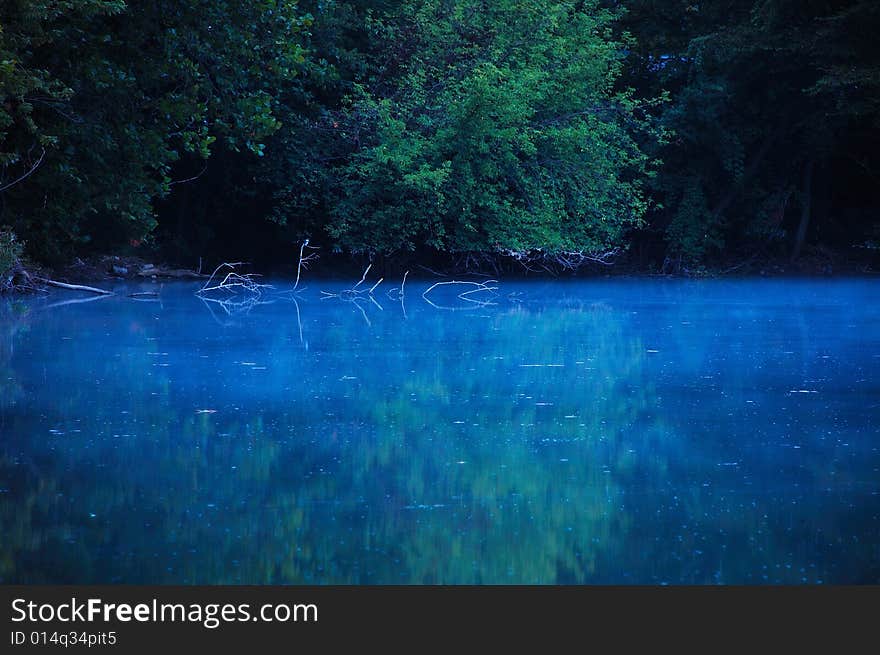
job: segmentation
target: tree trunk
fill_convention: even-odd
[[[815,160],[811,158],[807,162],[804,170],[803,185],[803,196],[800,221],[798,227],[795,238],[795,242],[791,256],[791,262],[794,262],[799,256],[803,246],[810,220],[811,214],[812,179]]]

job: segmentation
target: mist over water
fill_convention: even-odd
[[[403,303],[383,286],[357,304],[320,296],[320,289],[338,293],[349,284],[314,281],[297,297],[267,294],[264,303],[224,304],[200,301],[190,283],[164,285],[158,302],[116,296],[73,303],[76,293],[19,299],[0,305],[0,583],[331,583],[342,584],[601,583],[628,584],[879,583],[880,577],[880,289],[874,280],[791,280],[685,281],[620,279],[573,282],[504,283],[489,303],[466,302],[450,287],[420,296],[433,281],[409,280]]]

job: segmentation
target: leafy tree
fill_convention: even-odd
[[[871,239],[871,190],[876,183],[880,53],[873,43],[880,24],[878,4],[864,0],[755,0],[751,2],[666,0],[535,2],[468,0],[293,1],[121,0],[7,0],[0,9],[0,226],[9,225],[40,259],[149,239],[158,219],[165,252],[206,255],[246,231],[255,247],[310,236],[351,252],[386,253],[427,249],[579,262],[632,243],[659,243],[670,268],[691,271],[729,253],[766,251],[795,258],[819,236],[846,244]],[[267,215],[285,228],[261,222]]]
[[[266,138],[278,129],[274,89],[294,75],[304,58],[297,36],[310,22],[290,0],[266,0],[250,3],[198,0],[149,0],[128,5],[120,0],[11,0],[0,7],[0,188],[3,194],[2,222],[9,223],[44,257],[98,237],[106,244],[126,239],[141,240],[155,226],[153,200],[168,193],[175,184],[172,167],[183,157],[207,159],[216,140],[226,148],[262,155]]]
[[[385,252],[429,247],[452,252],[536,253],[599,252],[621,245],[627,230],[639,225],[647,204],[642,188],[651,164],[637,143],[637,137],[657,135],[643,113],[644,107],[630,92],[614,90],[628,44],[610,36],[616,13],[599,9],[595,2],[565,3],[480,2],[476,0],[432,1],[366,11],[360,44],[367,67],[347,70],[353,75],[339,106],[317,114],[314,127],[324,135],[322,178],[326,190],[327,232],[335,244],[355,252]],[[282,190],[280,207],[299,207],[308,194],[290,186]]]

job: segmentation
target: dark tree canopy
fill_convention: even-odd
[[[637,43],[630,82],[647,91],[663,88],[671,93],[672,102],[665,107],[660,121],[676,134],[659,154],[664,163],[652,195],[663,208],[651,217],[654,228],[665,237],[670,258],[693,265],[735,247],[791,249],[796,256],[813,216],[816,228],[846,244],[865,238],[864,229],[872,222],[859,214],[849,194],[873,174],[877,145],[880,56],[875,37],[880,27],[880,8],[873,2],[766,0],[747,2],[629,1],[625,27],[635,34]]]
[[[294,1],[243,2],[207,0],[146,0],[127,4],[119,0],[11,0],[0,5],[0,91],[0,162],[4,189],[2,221],[22,233],[36,254],[47,255],[96,238],[108,245],[121,240],[144,238],[155,226],[154,201],[173,190],[172,166],[183,157],[208,158],[218,139],[221,147],[263,155],[266,138],[278,129],[275,90],[289,81],[304,58],[299,38],[309,19],[298,12]],[[16,179],[29,172],[29,178],[15,184]]]
[[[340,2],[162,0],[6,0],[0,10],[0,225],[36,259],[62,258],[92,248],[107,250],[149,243],[174,258],[232,254],[249,239],[253,249],[290,251],[303,237],[341,251],[373,255],[428,251],[522,257],[619,252],[643,253],[642,267],[689,272],[752,252],[792,260],[815,248],[875,247],[880,237],[872,193],[878,179],[878,105],[880,97],[880,7],[870,0],[756,0],[752,2],[661,0],[546,2],[455,0]]]

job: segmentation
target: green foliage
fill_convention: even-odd
[[[179,253],[210,255],[205,244],[247,234],[279,235],[281,228],[247,223],[269,217],[287,229],[286,239],[308,237],[353,252],[416,250],[521,254],[595,253],[627,245],[642,225],[652,228],[640,238],[661,240],[666,256],[695,268],[728,250],[780,249],[795,231],[801,208],[819,191],[802,188],[806,161],[815,162],[816,188],[831,188],[831,175],[872,188],[880,120],[880,6],[868,0],[756,0],[747,3],[650,0],[557,2],[454,0],[340,2],[335,0],[140,0],[7,0],[0,5],[0,223],[10,225],[40,260],[93,246],[101,249],[144,240],[161,221],[156,239]],[[829,203],[813,202],[813,225],[846,233],[854,227],[836,224]],[[844,207],[841,216],[867,215],[860,207]]]
[[[611,37],[614,14],[594,4],[455,1],[425,2],[366,13],[363,46],[368,67],[351,75],[354,79],[338,110],[327,112],[317,124],[329,134],[321,153],[330,156],[321,176],[327,192],[328,233],[336,244],[353,251],[389,251],[427,246],[446,251],[523,252],[596,251],[620,245],[626,230],[639,225],[647,205],[642,186],[651,164],[637,144],[637,137],[657,137],[631,93],[614,89],[627,45]],[[292,207],[299,206],[300,188],[288,187],[286,196]]]
[[[699,179],[692,178],[683,184],[682,194],[666,232],[671,257],[690,265],[699,265],[705,258],[708,253],[719,250],[723,247],[722,227],[717,217],[710,212]]]
[[[227,148],[262,155],[266,138],[277,130],[275,88],[292,77],[305,58],[296,35],[310,23],[290,0],[267,0],[251,3],[210,0],[147,0],[129,4],[119,1],[12,0],[0,6],[0,186],[3,190],[3,219],[27,236],[38,254],[45,256],[96,237],[107,243],[144,237],[155,225],[153,201],[171,191],[173,165],[182,158],[208,158],[217,141]],[[30,171],[27,181],[15,182],[18,177]]]
[[[5,281],[14,267],[18,264],[23,253],[23,244],[17,240],[16,235],[10,230],[3,227],[0,231],[0,290],[4,286],[3,282]]]

